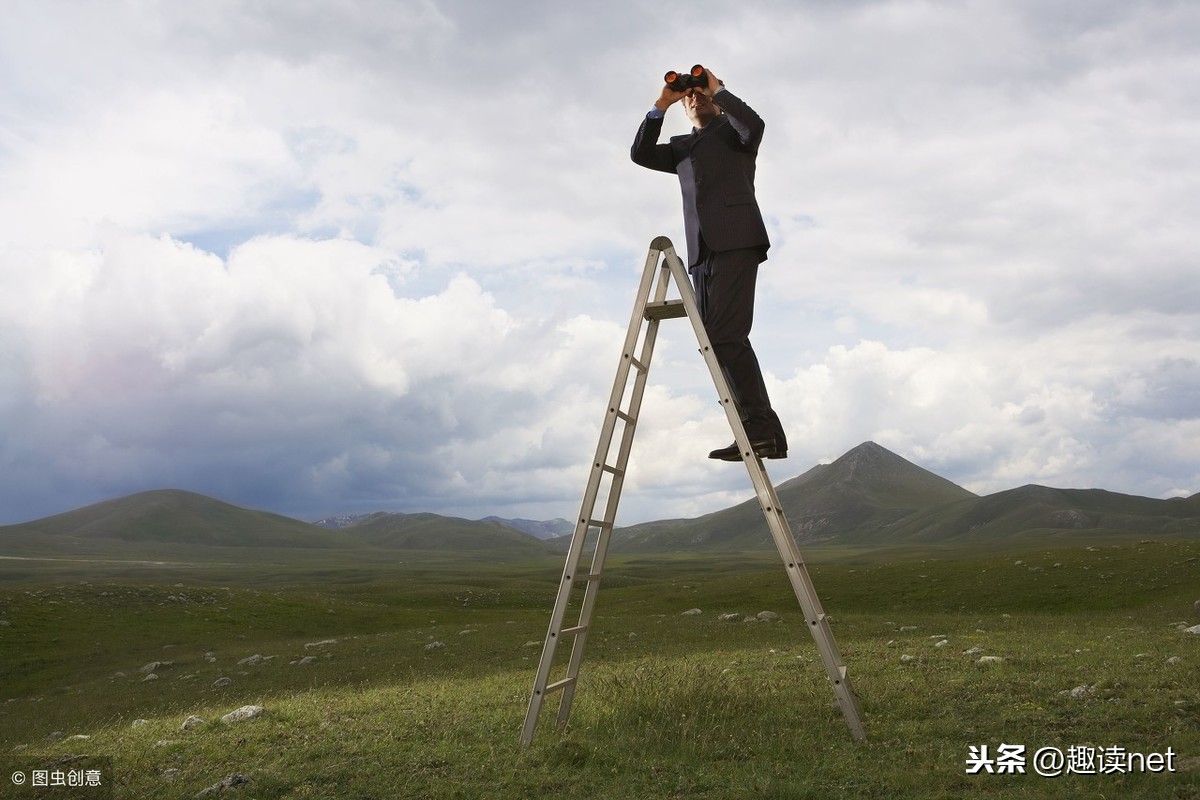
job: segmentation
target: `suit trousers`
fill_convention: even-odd
[[[750,248],[713,252],[702,243],[700,260],[692,266],[692,277],[702,322],[713,346],[715,356],[730,387],[742,421],[751,440],[774,439],[786,450],[786,439],[781,422],[771,405],[757,358],[749,339],[753,319],[754,299],[758,266],[762,259],[762,248]]]

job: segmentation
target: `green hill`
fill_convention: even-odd
[[[233,558],[285,558],[288,551],[322,551],[367,559],[383,550],[406,550],[487,553],[503,559],[542,555],[552,551],[534,537],[497,522],[475,522],[429,514],[374,514],[348,527],[333,529],[262,511],[250,510],[194,493],[176,490],[154,490],[114,499],[28,523],[0,527],[0,555],[24,557],[52,557],[81,556],[150,559]]]
[[[1035,485],[1028,485],[921,514],[904,521],[892,534],[896,539],[918,542],[979,542],[1009,539],[1050,538],[1070,535],[1081,532],[1145,535],[1200,535],[1200,494],[1189,498],[1157,499],[1122,494],[1098,489],[1058,489]]]
[[[245,509],[198,494],[176,490],[153,490],[103,502],[28,523],[0,528],[0,546],[6,553],[15,550],[25,553],[127,554],[148,546],[156,553],[162,553],[162,547],[309,548],[325,549],[355,547],[358,543],[343,534],[272,513]]]
[[[864,442],[830,464],[818,465],[776,488],[799,544],[831,543],[870,547],[904,544],[973,546],[1076,536],[1082,533],[1145,536],[1200,536],[1200,495],[1166,500],[1132,496],[1096,489],[1061,489],[1027,486],[980,497],[872,442]],[[534,558],[565,549],[569,536],[546,542],[499,519],[469,520],[426,513],[382,513],[349,518],[340,528],[317,525],[266,512],[244,509],[204,496],[175,489],[134,494],[21,525],[0,527],[0,557],[108,557],[132,559],[284,559],[303,550],[309,558],[395,559],[397,551],[455,555],[469,553],[497,560]],[[695,519],[661,520],[615,529],[611,546],[613,553],[732,552],[774,548],[756,497],[745,502]]]
[[[1200,536],[1200,493],[1187,498],[1161,499],[1133,496],[1096,489],[1057,489],[1030,485],[981,497],[908,461],[871,441],[857,446],[829,465],[820,465],[776,487],[797,542],[873,546],[900,544],[1004,544],[1090,533],[1144,536]],[[756,498],[736,506],[696,518],[648,522],[614,530],[611,548],[614,552],[636,553],[770,549],[773,545]]]
[[[775,488],[798,542],[870,538],[918,512],[977,497],[971,492],[914,464],[872,442],[864,442],[829,465],[819,465]],[[615,530],[612,545],[613,552],[642,552],[691,549],[737,550],[773,547],[756,497],[734,507],[691,520],[656,521]]]

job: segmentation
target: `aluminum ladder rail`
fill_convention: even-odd
[[[631,449],[660,321],[684,316],[689,318],[754,487],[764,516],[853,737],[859,740],[866,738],[861,709],[825,614],[779,500],[761,459],[753,453],[738,409],[701,320],[686,269],[667,236],[652,240],[576,525],[574,529],[521,734],[521,747],[530,747],[545,697],[561,690],[557,723],[561,727],[568,721]],[[564,677],[550,682],[557,646],[567,637],[574,638]],[[564,628],[573,590],[579,582],[586,586],[576,623]],[[603,517],[593,516],[606,477],[609,482]],[[589,537],[593,542],[590,562],[585,572],[580,570]],[[614,463],[608,462],[619,423],[622,427]],[[666,299],[672,277],[681,298]],[[628,386],[631,370],[635,375],[632,387]]]

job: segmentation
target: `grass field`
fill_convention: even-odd
[[[780,563],[768,555],[611,558],[570,723],[556,731],[550,698],[533,747],[522,752],[517,741],[562,564],[557,561],[510,565],[436,563],[182,566],[0,560],[0,660],[0,797],[71,796],[11,786],[9,774],[77,756],[102,757],[116,798],[187,798],[235,773],[250,781],[221,795],[252,798],[784,798],[1089,797],[1200,798],[1200,637],[1180,629],[1200,623],[1200,542],[1105,539],[1011,552],[906,550],[884,553],[813,549],[805,555],[864,710],[868,740],[851,739]],[[966,774],[970,747],[986,746],[993,757],[1001,744],[1026,747],[1026,774]],[[1093,753],[1105,774],[1037,775],[1032,755],[1042,748],[1074,749],[1081,769]],[[1129,758],[1126,754],[1172,753],[1173,772],[1128,771]],[[779,622],[720,622],[720,613],[752,614],[777,611]],[[225,723],[220,717],[244,705],[261,705],[262,717]],[[184,731],[188,716],[205,720]]]

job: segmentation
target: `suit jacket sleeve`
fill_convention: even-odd
[[[667,144],[659,144],[657,140],[661,132],[664,118],[653,118],[646,116],[641,123],[631,149],[631,158],[634,163],[647,168],[670,173],[676,173],[675,162],[671,146]]]
[[[738,135],[739,140],[750,152],[757,152],[762,139],[765,128],[765,124],[761,117],[743,101],[727,89],[723,89],[714,95],[713,102],[723,110],[727,119]]]

